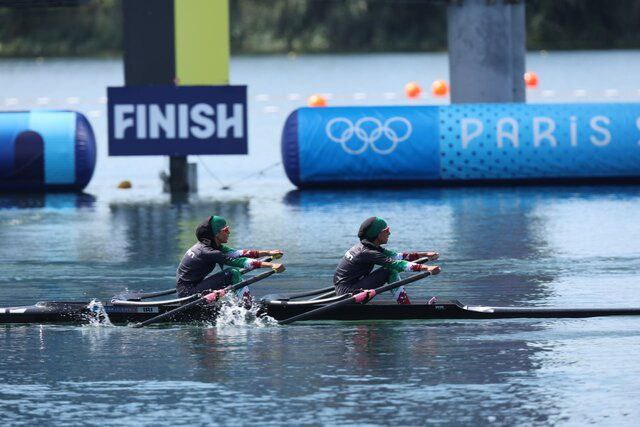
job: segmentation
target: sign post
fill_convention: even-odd
[[[196,86],[227,85],[229,81],[229,9],[228,0],[156,0],[152,1],[128,0],[123,3],[125,86],[161,85],[165,86]],[[179,150],[170,155],[170,166],[169,187],[172,193],[184,193],[190,191],[188,176],[187,154],[199,154]],[[170,120],[172,106],[160,111],[149,105],[158,120]],[[133,147],[123,148],[124,141],[114,141],[110,141],[110,153],[125,152]],[[135,138],[139,148],[150,149],[148,138]],[[212,118],[211,114],[196,109],[193,116]],[[126,108],[118,113],[131,120]],[[133,120],[137,123],[141,121],[136,108]],[[245,100],[244,133],[246,139],[246,104]],[[181,147],[193,147],[195,143],[191,142]],[[109,96],[122,96],[111,91]],[[229,144],[223,142],[221,146],[228,148]],[[171,132],[165,129],[164,138]],[[166,128],[158,124],[160,131]],[[166,142],[158,145],[166,148]],[[181,114],[178,106],[176,114]],[[227,113],[235,117],[232,111]],[[171,103],[165,103],[165,108]],[[217,125],[216,119],[211,119]]]

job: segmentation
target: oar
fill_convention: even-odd
[[[318,308],[292,317],[278,322],[281,325],[289,324],[297,321],[309,319],[317,316],[321,314],[349,304],[367,302],[378,294],[379,294],[416,281],[431,275],[430,271],[424,271],[422,272],[401,280],[373,289],[365,290],[350,297],[344,300],[329,304]]]
[[[148,292],[149,293],[140,292],[122,293],[111,298],[114,299],[132,301],[139,301],[145,299],[149,299],[157,297],[172,294],[178,290],[174,287],[174,288],[162,291]],[[259,261],[264,262],[269,262],[275,259],[281,258],[281,256],[265,256],[267,257],[258,258]],[[252,270],[252,268],[245,268],[239,271],[242,275]]]
[[[148,299],[172,294],[176,292],[176,288],[171,288],[173,289],[168,289],[163,291],[159,291],[144,293],[146,292],[124,292],[120,294],[115,295],[112,299],[124,300],[129,301],[139,301],[144,299]]]
[[[233,285],[231,285],[223,289],[214,291],[206,294],[193,301],[145,321],[132,325],[135,328],[140,328],[172,317],[177,314],[184,312],[199,305],[209,304],[218,300],[228,293],[237,290],[266,278],[275,273],[275,270],[270,270]]]
[[[263,297],[261,301],[266,302],[271,301],[269,300],[287,301],[298,299],[306,297],[320,295],[312,299],[322,299],[334,294],[335,290],[335,286],[328,287],[312,291],[305,292],[282,296],[278,295],[268,295]],[[423,257],[413,261],[414,263],[423,264],[431,260],[427,257]]]

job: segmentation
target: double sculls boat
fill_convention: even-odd
[[[456,300],[442,301],[431,304],[421,304],[399,305],[394,302],[351,303],[346,300],[352,295],[335,296],[333,287],[300,294],[287,296],[268,296],[258,302],[257,316],[269,316],[282,323],[289,319],[315,312],[310,318],[299,320],[340,321],[480,319],[531,318],[580,318],[584,317],[640,315],[640,308],[556,308],[534,307],[503,307],[468,305]],[[103,302],[44,301],[28,306],[0,308],[0,324],[14,324],[87,323],[109,319],[112,324],[140,324],[164,315],[162,322],[191,322],[215,320],[219,310],[219,304],[195,304],[187,309],[181,309],[188,304],[197,302],[200,297],[196,295],[190,297],[166,300],[147,301],[140,297],[125,299],[114,298]],[[322,310],[338,302],[347,302],[330,310]]]
[[[393,302],[369,302],[378,294],[417,281],[430,275],[430,271],[424,271],[396,282],[353,294],[336,295],[334,286],[313,291],[283,296],[268,296],[258,301],[255,313],[258,317],[269,316],[281,324],[307,320],[338,321],[483,319],[528,318],[569,318],[640,315],[640,308],[555,308],[533,307],[502,307],[467,305],[455,300],[424,304],[399,305]],[[143,327],[154,323],[208,321],[215,320],[220,310],[220,300],[226,295],[271,276],[276,271],[270,270],[244,280],[227,288],[184,297],[165,300],[155,299],[176,293],[175,289],[146,293],[142,292],[121,294],[108,301],[44,301],[28,306],[0,307],[0,324],[98,323],[129,324],[135,327]],[[424,258],[415,262],[423,263],[428,260]],[[248,273],[246,269],[240,273]]]

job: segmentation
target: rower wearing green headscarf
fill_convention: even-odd
[[[399,280],[399,273],[403,271],[429,271],[433,274],[438,274],[441,269],[437,266],[429,266],[411,262],[420,258],[426,257],[433,261],[438,258],[439,254],[433,251],[425,252],[396,252],[383,248],[382,245],[386,244],[391,233],[386,221],[379,217],[370,217],[361,224],[358,234],[360,242],[347,251],[337,267],[333,281],[338,295],[350,293],[360,289],[374,289],[386,283],[391,283]],[[406,291],[403,286],[395,289],[394,295],[399,304],[411,304]],[[372,272],[376,264],[382,267]]]
[[[226,245],[230,234],[230,230],[225,219],[219,216],[210,216],[201,223],[196,229],[196,236],[199,241],[187,251],[181,261],[176,274],[178,295],[182,297],[211,290],[217,290],[241,281],[240,268],[272,268],[278,272],[284,271],[283,264],[260,261],[254,258],[269,256],[279,258],[284,253],[280,250],[257,250],[235,249]],[[250,296],[249,289],[245,287],[237,293],[247,302],[250,302]],[[217,265],[230,267],[207,277]]]

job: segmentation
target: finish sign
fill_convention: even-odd
[[[108,87],[108,122],[109,156],[132,155],[170,155],[209,154],[248,154],[247,133],[247,105],[246,86],[144,86],[136,87]]]

